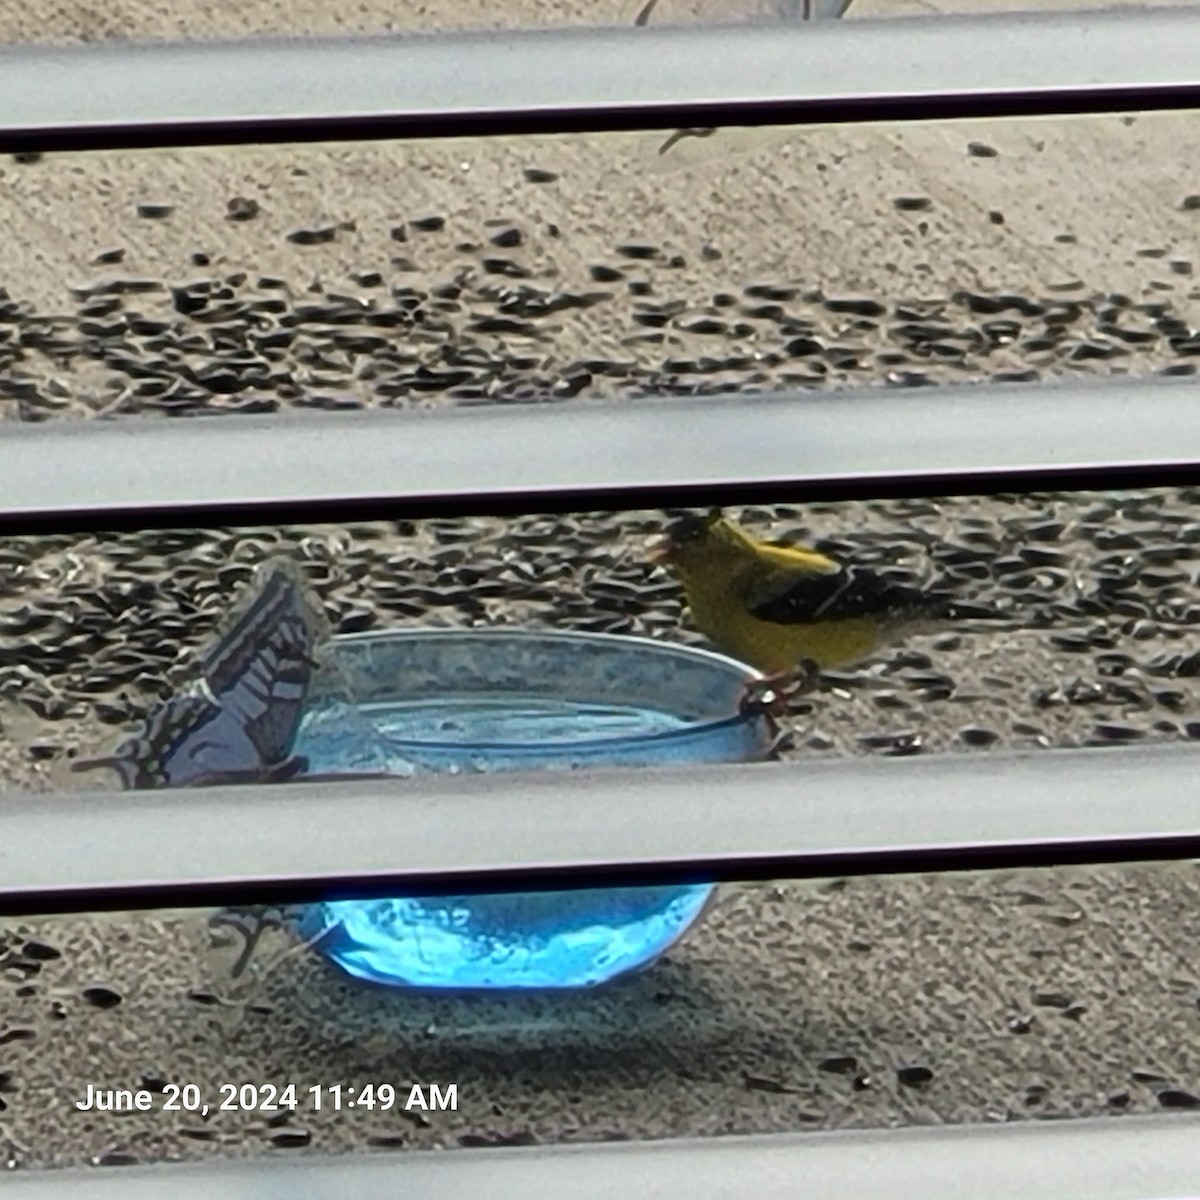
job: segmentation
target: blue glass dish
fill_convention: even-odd
[[[352,976],[373,983],[412,988],[461,990],[570,989],[595,986],[652,963],[696,922],[714,896],[712,884],[683,886],[616,888],[532,893],[418,897],[370,901],[336,901],[314,906],[305,923],[310,932],[328,931],[318,944],[319,951]]]
[[[742,761],[765,756],[772,737],[767,719],[737,709],[743,688],[758,675],[746,665],[704,650],[641,638],[522,630],[419,630],[343,636],[333,639],[330,683],[313,695],[293,751],[308,760],[308,774],[383,772],[400,775]],[[714,896],[713,884],[325,902],[307,909],[299,931],[307,937],[322,933],[316,949],[348,974],[371,983],[412,988],[466,990],[565,989],[595,986],[652,963],[695,923]]]

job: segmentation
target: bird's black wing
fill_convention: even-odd
[[[845,566],[834,573],[793,573],[773,595],[751,606],[749,610],[756,619],[779,624],[803,624],[873,617],[887,620],[919,615],[935,616],[945,609],[945,599],[898,583],[867,569]]]

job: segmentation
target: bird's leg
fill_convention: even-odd
[[[744,713],[765,712],[773,716],[781,716],[790,702],[814,689],[819,679],[819,667],[813,660],[802,660],[797,666],[788,670],[769,674],[746,684],[739,702],[739,711]]]

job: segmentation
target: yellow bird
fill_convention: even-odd
[[[665,563],[683,586],[693,623],[722,651],[760,670],[768,677],[753,686],[747,698],[791,683],[811,688],[819,671],[853,665],[903,635],[961,615],[980,615],[980,609],[957,605],[947,594],[901,585],[871,570],[837,561],[813,549],[767,542],[753,536],[715,509],[706,516],[685,516],[675,521],[648,546],[652,559]]]

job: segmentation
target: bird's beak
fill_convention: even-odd
[[[673,539],[664,532],[650,536],[644,543],[644,549],[648,559],[656,563],[665,563],[671,559],[675,547]]]

